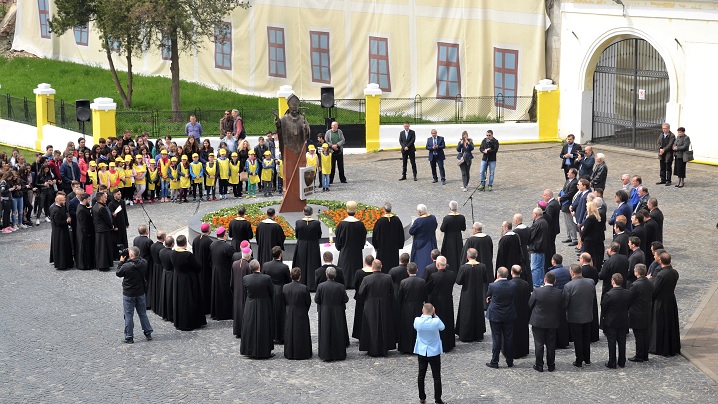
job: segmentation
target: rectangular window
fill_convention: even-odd
[[[518,50],[494,48],[494,93],[496,98],[495,102],[496,106],[501,106],[510,109],[516,109],[517,84],[518,68]]]
[[[38,0],[38,6],[40,23],[41,37],[44,38],[51,38],[49,23],[50,18],[49,15],[49,0]]]
[[[74,33],[75,41],[77,45],[88,46],[88,24],[84,24],[86,25],[79,26],[75,26],[74,29]]]
[[[232,27],[231,23],[223,23],[215,27],[215,67],[221,69],[232,70],[232,62],[231,60],[232,56],[231,52],[232,44]]]
[[[331,80],[330,58],[329,49],[329,33],[327,32],[310,31],[310,47],[312,74],[312,81],[314,82],[330,84]]]
[[[171,58],[171,40],[169,35],[167,34],[163,34],[161,47],[162,57],[163,60],[170,60]]]
[[[269,76],[276,77],[286,78],[286,65],[285,44],[284,29],[275,27],[267,27],[268,34],[269,56],[269,70],[268,72]]]
[[[381,90],[387,92],[391,91],[388,50],[388,42],[387,38],[373,37],[369,37],[369,83],[374,83],[378,84]]]
[[[437,88],[437,97],[442,98],[450,98],[460,96],[461,80],[460,71],[459,44],[444,43],[438,42],[437,69],[437,74],[436,78]]]

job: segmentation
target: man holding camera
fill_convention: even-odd
[[[439,332],[444,330],[445,326],[441,319],[437,317],[434,306],[430,303],[425,303],[422,309],[422,316],[415,318],[414,323],[414,327],[417,332],[417,337],[414,349],[414,353],[418,358],[419,367],[418,384],[420,403],[425,403],[426,397],[424,381],[428,365],[431,366],[432,374],[434,381],[434,397],[436,403],[444,403],[441,399],[442,392],[441,375],[441,355],[443,352],[442,343]]]
[[[146,314],[146,284],[147,262],[143,259],[139,257],[140,252],[137,247],[130,247],[121,253],[116,276],[124,278],[122,283],[123,289],[123,300],[125,327],[123,343],[134,343],[134,315],[135,309],[139,316],[142,329],[147,340],[151,342],[153,330]]]

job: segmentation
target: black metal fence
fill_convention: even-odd
[[[0,118],[31,125],[37,125],[36,112],[36,104],[35,100],[26,97],[22,98],[14,97],[8,94],[6,94],[1,96],[0,105]]]
[[[441,98],[416,96],[412,98],[381,98],[380,120],[381,124],[400,124],[406,121],[413,123],[473,123],[536,122],[536,95],[528,96],[517,96],[507,97],[500,94],[494,96]]]

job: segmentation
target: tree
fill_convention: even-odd
[[[180,74],[179,58],[181,53],[189,53],[201,49],[206,39],[214,42],[217,28],[222,23],[224,18],[229,15],[238,7],[246,9],[250,7],[249,0],[157,0],[144,2],[141,12],[145,19],[150,45],[164,51],[169,47],[170,57],[171,87],[171,107],[175,114],[175,119],[181,119]]]
[[[141,5],[146,3],[142,0],[55,0],[56,13],[49,22],[52,32],[61,34],[78,26],[86,26],[90,22],[94,22],[94,28],[98,31],[103,49],[106,55],[114,83],[121,98],[124,108],[132,107],[133,81],[132,57],[134,53],[145,51],[148,43],[144,28],[144,17],[141,13]],[[126,89],[122,84],[114,64],[113,53],[124,56],[127,62]]]

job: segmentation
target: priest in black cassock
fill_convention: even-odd
[[[502,224],[502,236],[499,241],[496,262],[496,268],[500,267],[511,268],[515,265],[519,265],[523,268],[523,253],[521,245],[521,239],[519,235],[512,230],[512,223],[505,220]],[[522,270],[522,279],[527,280],[524,275]],[[533,286],[532,282],[527,282],[531,285],[532,290]],[[508,278],[511,279],[511,274]]]
[[[273,339],[274,331],[273,288],[271,278],[267,275],[260,273],[260,263],[256,260],[252,260],[249,265],[251,273],[243,278],[244,288],[244,297],[245,303],[241,336],[240,354],[255,359],[265,359],[275,356],[272,352],[274,348]]]
[[[79,197],[80,202],[77,208],[76,217],[77,222],[76,237],[77,250],[76,263],[77,268],[83,270],[87,270],[95,268],[95,234],[91,208],[89,205],[90,195],[85,193]]]
[[[171,236],[166,236],[165,241],[164,248],[159,252],[159,256],[163,271],[163,275],[160,286],[159,297],[159,305],[158,310],[156,313],[161,316],[163,320],[173,321],[174,310],[173,307],[173,273],[174,269],[172,264],[171,257],[173,253],[173,248],[175,244],[175,239]]]
[[[675,296],[675,288],[679,279],[679,273],[671,266],[671,257],[669,253],[664,251],[659,256],[661,268],[660,272],[652,278],[653,284],[653,306],[650,345],[649,352],[655,355],[669,356],[673,356],[680,353],[681,346],[680,337],[680,326],[679,322],[677,304]]]
[[[430,256],[432,262],[423,269],[423,274],[419,277],[422,277],[427,282],[429,278],[433,273],[437,272],[436,260],[441,254],[440,249],[435,249],[431,251]],[[454,272],[455,274],[458,272],[458,268],[450,268],[447,264],[446,270]]]
[[[397,344],[399,341],[398,325],[400,320],[401,306],[399,299],[399,293],[400,283],[409,276],[407,269],[410,257],[408,253],[402,253],[399,259],[399,265],[389,270],[389,276],[391,276],[393,284],[393,300],[394,302],[392,310],[393,316],[393,324],[396,324],[394,333]]]
[[[278,223],[274,221],[275,211],[273,208],[267,208],[267,214],[268,218],[263,220],[257,225],[256,238],[258,249],[257,259],[263,266],[263,264],[272,260],[271,252],[273,247],[278,246],[284,251],[285,235],[283,229]]]
[[[112,215],[113,220],[114,250],[114,259],[118,260],[120,251],[118,246],[122,245],[125,248],[129,247],[127,234],[127,230],[129,227],[129,223],[125,201],[122,198],[122,194],[120,189],[117,189],[113,194],[113,199],[108,204],[108,208]]]
[[[251,224],[245,217],[246,209],[243,205],[238,208],[238,216],[232,220],[230,222],[228,226],[229,236],[232,240],[231,243],[235,251],[241,251],[240,243],[245,240],[249,241],[254,237]]]
[[[270,276],[274,290],[273,292],[274,328],[274,342],[280,344],[284,343],[285,310],[282,300],[282,292],[285,285],[291,282],[289,267],[282,262],[282,249],[276,245],[271,251],[273,260],[267,262],[262,265],[262,273]]]
[[[225,227],[220,227],[216,230],[217,240],[212,243],[210,247],[210,257],[212,265],[212,275],[210,313],[212,319],[217,320],[227,320],[232,318],[233,299],[230,284],[232,261],[234,250],[228,240],[228,235]]]
[[[315,270],[315,285],[317,286],[327,280],[326,272],[329,267],[335,268],[336,274],[335,281],[344,285],[343,273],[342,269],[333,264],[333,255],[331,251],[325,251],[323,254],[323,265]]]
[[[93,222],[95,230],[95,244],[96,248],[95,261],[97,268],[101,271],[108,271],[113,265],[113,259],[116,248],[113,243],[114,242],[113,231],[113,223],[111,214],[106,204],[108,197],[107,193],[101,192],[96,195],[96,202],[92,209]]]
[[[446,271],[446,257],[440,256],[436,260],[437,271],[430,276],[427,282],[428,301],[433,304],[436,310],[436,315],[445,323],[445,330],[440,331],[441,340],[444,352],[450,352],[455,346],[454,312],[453,297],[453,288],[456,278],[456,274],[452,271]]]
[[[472,235],[467,240],[462,250],[461,263],[462,265],[466,263],[468,259],[468,252],[469,248],[474,248],[477,252],[476,262],[477,261],[485,265],[485,269],[487,273],[487,278],[489,281],[484,283],[484,296],[486,292],[491,279],[495,279],[493,260],[493,242],[491,237],[483,232],[483,224],[479,222],[475,222],[472,226]],[[484,299],[485,308],[488,307],[488,302],[487,304]]]
[[[160,315],[160,288],[162,284],[163,272],[162,264],[160,260],[160,252],[165,248],[164,244],[166,236],[166,232],[162,230],[158,231],[156,236],[157,240],[150,248],[151,255],[153,259],[153,267],[150,271],[150,278],[148,283],[148,287],[146,299],[150,303],[154,313]]]
[[[407,263],[408,278],[401,281],[398,294],[398,300],[400,307],[400,318],[397,324],[396,330],[399,335],[398,340],[398,348],[399,352],[407,354],[413,354],[416,340],[416,331],[413,326],[414,319],[421,315],[422,306],[427,300],[427,288],[425,280],[417,276],[418,269],[415,263]]]
[[[522,269],[520,265],[515,265],[511,268],[512,278],[510,282],[515,283],[514,306],[516,313],[516,318],[513,325],[513,358],[516,359],[526,357],[529,353],[529,319],[530,315],[528,303],[531,296],[531,289],[526,281],[520,278]]]
[[[199,275],[200,291],[202,295],[202,304],[205,314],[210,314],[211,308],[212,270],[211,252],[210,248],[213,242],[210,236],[210,225],[207,223],[202,223],[200,227],[201,234],[194,239],[192,243],[192,250],[195,257],[201,266],[201,271]]]
[[[396,341],[394,335],[394,325],[392,312],[393,298],[393,284],[390,276],[382,272],[382,262],[376,258],[372,263],[372,273],[364,278],[358,292],[364,299],[364,306],[359,351],[367,351],[368,355],[373,357],[382,356],[388,356],[388,351],[396,349]]]
[[[145,280],[148,284],[152,275],[152,271],[154,263],[152,258],[151,247],[154,244],[150,238],[147,225],[143,224],[138,227],[138,236],[133,239],[133,246],[137,247],[140,251],[140,257],[144,259],[147,263],[146,279]],[[147,308],[151,309],[151,302],[147,296]]]
[[[282,295],[283,307],[285,311],[284,348],[284,358],[297,360],[308,359],[312,357],[312,344],[310,332],[310,325],[308,313],[311,303],[310,293],[305,285],[300,282],[301,270],[295,266],[291,271],[292,282],[283,286]]]
[[[346,288],[350,289],[354,288],[354,276],[356,271],[362,268],[363,249],[366,242],[366,238],[367,232],[364,223],[354,217],[357,209],[357,203],[354,201],[347,201],[346,208],[348,216],[339,223],[336,228],[336,240],[335,247],[340,252],[338,260],[338,267],[342,268]]]
[[[187,250],[187,237],[180,234],[177,238],[177,249],[171,253],[171,260],[174,271],[173,276],[173,295],[174,325],[178,330],[185,331],[190,331],[206,325],[206,319],[202,305],[199,281],[199,275],[201,267],[192,253]]]
[[[337,271],[335,267],[331,266],[326,269],[327,281],[318,285],[315,297],[315,301],[318,311],[318,352],[319,358],[325,361],[344,360],[346,357],[346,349],[349,345],[349,338],[345,311],[348,298],[344,284],[334,281],[337,275]]]
[[[467,249],[467,262],[459,267],[456,283],[462,286],[455,331],[460,341],[465,342],[482,341],[486,330],[486,326],[484,317],[485,291],[485,287],[490,281],[490,280],[485,264],[477,261],[478,251],[474,248]]]
[[[443,219],[440,229],[444,234],[441,250],[441,255],[446,257],[448,268],[455,271],[459,268],[464,258],[462,258],[462,233],[466,228],[466,221],[465,216],[457,212],[459,204],[455,201],[450,201],[449,205],[450,211]]]
[[[372,234],[372,244],[376,251],[376,258],[383,263],[382,267],[384,272],[388,272],[391,269],[399,265],[399,251],[404,245],[404,229],[400,218],[392,213],[392,203],[386,202],[383,207],[385,214],[376,221]]]
[[[351,336],[356,339],[360,339],[361,335],[364,306],[364,296],[358,293],[358,291],[365,277],[373,273],[372,264],[375,258],[371,255],[367,255],[364,259],[364,265],[361,269],[357,270],[354,276],[354,282],[353,289],[355,289],[354,299],[355,301],[355,305],[353,327]]]
[[[523,279],[533,285],[533,280],[531,272],[530,259],[528,248],[528,243],[531,232],[530,228],[523,223],[523,214],[518,213],[513,216],[513,231],[518,234],[521,240],[521,249],[523,258],[522,269],[522,273]],[[545,258],[550,261],[550,256]]]
[[[410,261],[417,263],[418,273],[418,277],[423,277],[424,268],[432,263],[431,256],[431,251],[437,248],[436,231],[438,224],[435,216],[428,214],[427,207],[423,204],[419,204],[417,207],[418,218],[415,219],[410,228],[409,233],[413,236]]]
[[[311,217],[313,213],[313,208],[308,205],[304,207],[304,217],[295,223],[295,232],[297,240],[292,266],[301,268],[301,283],[307,286],[310,292],[316,290],[315,277],[314,271],[321,265],[319,241],[322,235],[321,223]]]
[[[50,216],[52,228],[50,250],[50,263],[54,264],[55,269],[60,270],[70,269],[74,266],[73,257],[73,249],[68,226],[70,222],[70,218],[67,213],[65,205],[65,195],[60,194],[55,197],[55,202],[50,208]]]
[[[233,297],[233,333],[236,338],[240,338],[243,320],[244,310],[244,288],[243,277],[250,274],[249,264],[251,261],[252,248],[246,247],[241,251],[242,259],[232,262],[232,273],[230,281],[230,285],[232,289]]]

